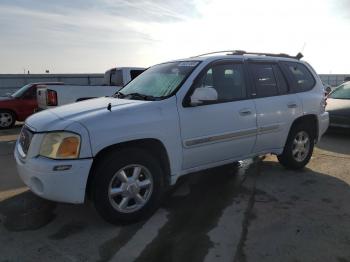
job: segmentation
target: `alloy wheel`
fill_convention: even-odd
[[[129,213],[134,212],[141,209],[147,203],[149,199],[152,194],[153,188],[153,179],[151,174],[149,170],[145,167],[141,165],[135,164],[126,166],[117,171],[112,178],[108,188],[108,192],[109,200],[114,209],[120,212],[125,213]]]
[[[292,154],[295,160],[299,162],[301,162],[305,160],[309,152],[310,148],[310,138],[307,132],[303,131],[301,131],[297,133],[293,141],[292,152]]]

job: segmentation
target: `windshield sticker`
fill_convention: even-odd
[[[186,62],[181,62],[177,65],[179,66],[188,67],[196,67],[194,66],[198,65],[199,62],[198,61],[192,62],[194,61],[190,61]]]

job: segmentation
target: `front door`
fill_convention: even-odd
[[[230,61],[226,60],[207,66],[196,80],[191,90],[192,93],[195,88],[208,87],[212,87],[217,91],[218,97],[217,101],[210,103],[193,106],[183,106],[182,101],[178,100],[178,109],[181,126],[181,132],[183,147],[183,169],[193,168],[205,165],[209,165],[230,159],[243,157],[251,153],[255,143],[256,137],[256,114],[254,102],[248,99],[248,86],[246,80],[243,63]]]
[[[21,96],[19,106],[18,104],[18,108],[21,113],[21,115],[24,119],[34,113],[38,106],[36,96],[36,91],[37,87],[38,86],[34,85],[31,87]]]

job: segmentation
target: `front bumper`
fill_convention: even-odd
[[[15,157],[17,164],[17,169],[20,176],[24,183],[29,187],[32,192],[41,197],[50,200],[69,203],[83,203],[85,199],[85,196],[87,181],[91,166],[93,161],[92,158],[87,159],[67,160],[54,160],[38,156],[38,157],[23,159],[18,150],[20,146],[17,143],[15,151]],[[70,170],[58,171],[53,171],[56,166],[70,166]]]
[[[329,126],[329,113],[327,112],[325,112],[320,115],[319,116],[318,123],[319,121],[319,131],[318,140],[319,142],[322,136],[327,130]]]

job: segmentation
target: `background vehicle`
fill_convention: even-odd
[[[144,68],[132,67],[123,67],[119,68],[114,68],[106,71],[104,78],[104,86],[91,86],[93,85],[86,86],[70,85],[58,86],[50,85],[49,87],[41,86],[37,91],[37,96],[38,106],[41,110],[53,107],[76,102],[94,98],[98,97],[109,96],[113,95],[125,85],[140,74],[145,70]]]
[[[329,113],[330,122],[330,126],[333,127],[350,128],[350,82],[345,82],[338,87],[328,96],[326,109]]]
[[[59,107],[36,114],[27,120],[15,149],[16,162],[22,180],[39,196],[60,202],[83,203],[88,192],[101,216],[115,224],[118,220],[132,221],[147,217],[155,211],[167,186],[175,184],[179,177],[194,172],[269,153],[277,155],[281,164],[290,169],[302,169],[310,160],[314,147],[328,127],[328,114],[325,110],[325,97],[322,82],[310,65],[299,60],[303,55],[292,56],[231,51],[217,56],[201,56],[159,64],[148,69],[118,92],[116,96],[100,98]]]
[[[24,86],[18,90],[14,93],[5,97],[0,97],[0,129],[9,128],[13,126],[16,121],[23,121],[37,110],[38,106],[36,95],[37,88],[43,85],[48,86],[54,85],[58,87],[63,85],[63,83],[57,82],[46,82],[44,83],[31,83]]]

